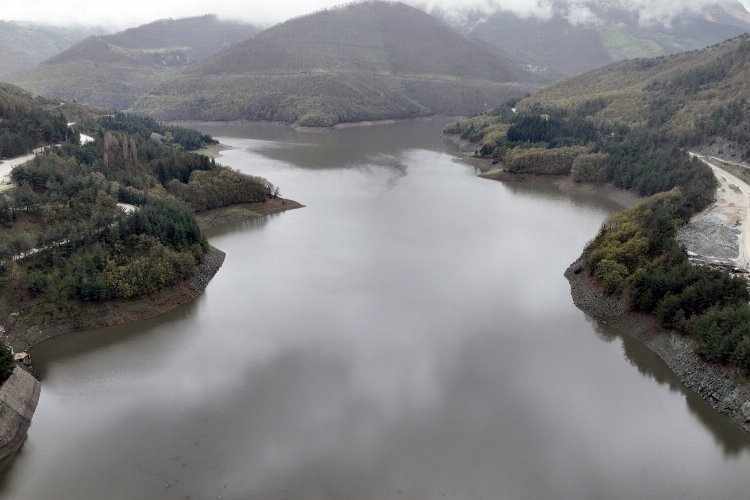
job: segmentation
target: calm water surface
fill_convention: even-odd
[[[282,194],[308,205],[303,209],[219,228],[210,234],[211,243],[228,253],[225,265],[199,300],[155,320],[63,337],[40,346],[32,353],[45,383],[25,448],[1,470],[0,497],[16,499],[538,499],[747,498],[750,487],[750,442],[731,425],[679,385],[660,361],[637,344],[615,336],[574,308],[563,272],[616,206],[594,195],[563,195],[547,184],[504,184],[482,180],[451,156],[452,148],[441,139],[439,120],[315,133],[265,126],[201,126],[237,149],[225,152],[222,162],[245,172],[264,176],[281,186]]]

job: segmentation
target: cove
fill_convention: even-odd
[[[255,498],[330,499],[743,498],[747,492],[750,449],[748,438],[681,385],[653,353],[593,321],[575,307],[563,273],[617,205],[593,193],[562,194],[549,183],[500,183],[477,178],[472,168],[455,159],[453,147],[442,138],[440,119],[308,133],[270,125],[204,124],[198,126],[236,149],[224,151],[220,162],[269,180],[307,208],[210,229],[210,243],[228,254],[222,268],[199,299],[161,317],[123,326],[64,336],[39,345],[32,354],[44,381],[40,401],[24,448],[1,470],[0,497],[18,499],[152,499]]]

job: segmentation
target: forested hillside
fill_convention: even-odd
[[[556,84],[522,102],[518,109],[528,112],[536,108],[564,109],[569,110],[591,108],[587,115],[591,122],[601,127],[623,124],[633,127],[646,127],[668,135],[679,146],[699,144],[719,136],[741,145],[747,150],[750,145],[750,135],[747,128],[749,90],[746,83],[750,70],[750,35],[744,35],[703,50],[670,56],[621,62]]]
[[[262,202],[276,195],[276,188],[265,179],[248,176],[219,165],[207,157],[189,151],[214,140],[193,130],[161,124],[149,118],[119,113],[86,118],[81,126],[96,140],[81,146],[77,141],[58,138],[62,143],[12,171],[12,185],[0,185],[0,317],[7,318],[4,328],[15,335],[17,328],[42,328],[57,320],[74,318],[84,303],[137,298],[176,284],[196,272],[208,248],[195,217],[196,212],[239,203]],[[29,121],[57,123],[61,118],[40,110],[26,94],[20,93],[14,99],[14,115],[5,119],[7,126]]]
[[[59,113],[52,113],[48,111],[49,105],[44,99],[36,99],[23,90],[7,84],[0,84],[0,159],[22,155],[41,145],[54,143],[64,140],[74,134],[68,129],[65,117]]]
[[[274,120],[313,126],[329,126],[341,122],[375,119],[412,117],[438,113],[459,114],[481,110],[486,103],[525,93],[541,79],[510,59],[493,55],[471,43],[439,21],[419,10],[399,3],[365,2],[328,10],[282,23],[189,69],[182,75],[158,87],[137,102],[134,109],[163,119]]]
[[[125,109],[135,101],[138,96],[174,75],[176,71],[199,61],[255,34],[256,30],[252,25],[219,20],[212,15],[192,18],[161,20],[111,35],[90,37],[64,51],[49,58],[31,71],[12,77],[12,82],[37,94],[78,101],[103,107],[107,109]]]

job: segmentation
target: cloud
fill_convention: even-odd
[[[202,0],[163,0],[138,5],[137,9],[129,2],[93,2],[89,0],[32,0],[2,0],[1,18],[5,20],[16,20],[65,25],[103,25],[115,27],[133,26],[162,18],[186,17],[214,13],[223,18],[243,20],[257,24],[268,25],[325,8],[341,5],[341,0],[230,0],[210,4]],[[596,11],[606,5],[620,5],[637,13],[641,23],[669,22],[686,9],[694,9],[717,0],[479,0],[405,0],[405,2],[429,11],[437,8],[450,17],[461,17],[470,14],[486,14],[502,10],[511,11],[523,17],[549,18],[555,12],[562,13],[574,23],[597,23]]]

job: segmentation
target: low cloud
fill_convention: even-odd
[[[27,0],[2,0],[3,5],[0,11],[0,19],[66,25],[109,25],[119,27],[136,25],[162,18],[185,17],[213,13],[223,18],[244,20],[255,24],[268,25],[318,10],[342,4],[342,0],[258,0],[251,2],[244,0],[224,0],[219,3],[209,4],[201,0],[162,0],[134,9],[128,2],[92,2],[88,0],[34,0],[33,4]],[[488,14],[502,10],[511,11],[523,17],[548,18],[554,14],[563,15],[575,23],[592,24],[598,22],[597,11],[608,6],[618,6],[637,13],[641,24],[669,23],[687,9],[695,10],[707,4],[715,4],[715,0],[478,0],[402,0],[427,11],[438,10],[448,17],[460,18]],[[725,4],[741,5],[737,0],[726,0]]]
[[[522,17],[535,17],[548,20],[552,15],[561,15],[574,24],[596,25],[601,22],[599,15],[603,10],[616,9],[632,13],[639,24],[646,26],[658,24],[670,25],[678,18],[690,12],[699,12],[707,6],[716,5],[747,11],[750,6],[750,0],[675,0],[538,0],[534,1],[522,0],[477,0],[473,1],[449,0],[407,0],[407,2],[428,10],[438,10],[449,18],[464,19],[493,13],[499,11],[509,11]]]

